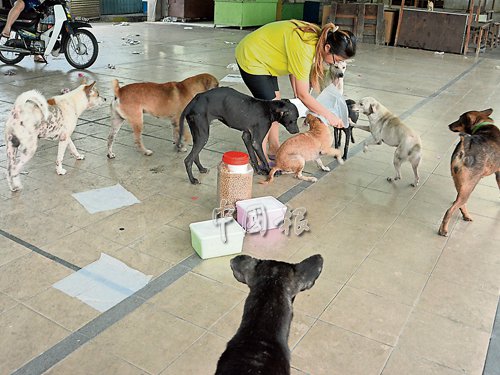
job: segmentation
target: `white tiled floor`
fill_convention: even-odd
[[[438,55],[428,51],[360,44],[357,56],[347,69],[345,92],[349,98],[375,97],[421,134],[423,146],[420,187],[411,188],[412,168],[405,164],[401,181],[391,185],[385,178],[393,173],[391,147],[380,145],[363,155],[359,145],[366,135],[357,130],[348,161],[298,193],[288,192],[299,184],[290,176],[279,177],[270,187],[256,183],[264,177],[254,176],[254,196],[285,196],[291,208],[306,207],[311,231],[299,237],[275,232],[245,237],[244,252],[255,256],[296,262],[320,252],[325,260],[324,269],[315,286],[297,297],[290,337],[293,374],[481,375],[484,364],[500,291],[500,257],[497,244],[500,239],[500,215],[497,186],[493,176],[483,179],[469,201],[473,223],[452,218],[450,238],[437,236],[439,222],[456,195],[449,171],[449,159],[457,138],[446,126],[466,110],[490,108],[499,111],[499,61],[493,52],[477,59],[452,54]],[[25,190],[14,194],[9,191],[3,171],[0,178],[0,374],[21,373],[84,374],[213,374],[218,359],[239,324],[248,287],[235,281],[229,266],[230,256],[202,261],[195,258],[190,244],[189,223],[209,219],[216,204],[216,166],[224,150],[245,150],[239,134],[220,124],[213,124],[208,146],[199,157],[212,170],[197,187],[189,184],[183,165],[184,154],[177,154],[172,144],[170,123],[145,116],[145,144],[155,152],[148,158],[135,150],[129,125],[124,125],[117,138],[115,160],[106,159],[106,143],[110,124],[108,105],[83,113],[73,138],[87,158],[79,162],[65,155],[66,176],[55,174],[56,143],[43,140],[23,179]],[[96,64],[84,73],[96,81],[103,96],[112,97],[111,79],[117,78],[124,84],[149,80],[159,82],[178,80],[206,71],[220,78],[232,72],[225,67],[233,61],[234,46],[249,30],[192,27],[160,23],[133,23],[128,26],[93,24],[101,52]],[[74,271],[62,260],[80,268],[98,259],[102,251],[138,270],[154,277],[150,288],[103,315],[50,286]],[[49,97],[77,84],[79,75],[61,57],[41,66],[26,58],[18,67],[0,65],[0,74],[12,69],[17,75],[0,75],[0,129],[16,97],[25,90],[37,88]],[[70,194],[119,183],[141,200],[141,204],[91,216]],[[287,78],[280,79],[284,98],[292,96]],[[142,42],[137,46],[124,45],[122,39],[128,35]],[[5,168],[5,145],[0,141],[0,169]],[[232,84],[238,90],[249,93],[242,84]],[[313,162],[305,170],[318,173]]]

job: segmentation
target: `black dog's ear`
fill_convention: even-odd
[[[254,273],[258,260],[250,256],[246,255],[240,255],[230,260],[230,265],[233,272],[234,277],[240,282],[244,283],[248,285],[248,281],[250,280]]]
[[[321,255],[317,254],[310,257],[295,265],[295,269],[296,275],[299,279],[298,284],[299,291],[310,289],[314,284],[316,280],[319,276],[322,270],[323,264],[323,259]]]

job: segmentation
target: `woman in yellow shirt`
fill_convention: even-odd
[[[269,100],[281,98],[277,77],[288,75],[295,95],[309,110],[322,116],[334,127],[343,127],[342,121],[317,101],[310,93],[310,84],[319,91],[319,79],[323,77],[323,63],[330,64],[353,57],[356,52],[356,37],[349,31],[340,31],[334,24],[330,23],[321,28],[315,24],[294,20],[272,22],[265,25],[244,37],[236,47],[235,55],[243,80],[255,98]],[[263,149],[267,156],[267,143],[269,137],[269,154],[274,155],[279,145],[279,125],[274,122],[263,143]]]

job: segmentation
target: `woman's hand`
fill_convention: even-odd
[[[331,126],[335,127],[336,128],[343,128],[344,126],[343,121],[338,117],[332,113],[328,111],[328,116],[326,116],[326,118]]]
[[[309,92],[309,82],[296,80],[295,77],[291,76],[291,82],[295,81],[296,88],[297,92],[297,96],[308,109],[313,112],[326,118],[330,125],[337,128],[343,128],[344,126],[343,121],[338,117],[331,112],[315,99]]]

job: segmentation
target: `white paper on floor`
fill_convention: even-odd
[[[151,279],[152,275],[145,275],[139,271],[131,268],[122,262],[106,254],[102,253],[100,259],[95,262],[88,265],[71,275],[54,284],[53,287],[69,295],[78,299],[99,311],[103,312],[111,308],[146,285]]]
[[[240,83],[244,83],[243,79],[242,79],[241,75],[237,74],[228,74],[219,81],[222,82],[230,82],[235,83],[233,82]]]
[[[109,187],[91,190],[85,192],[75,193],[71,195],[91,214],[98,212],[105,211],[132,205],[140,202],[135,196],[124,188],[119,184]]]

